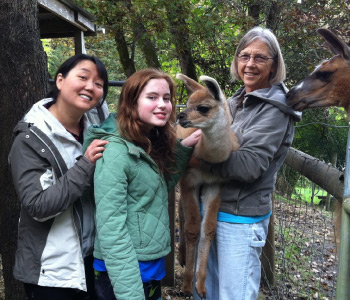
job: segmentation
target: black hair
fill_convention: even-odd
[[[59,73],[65,78],[68,74],[76,65],[82,61],[86,60],[90,60],[96,65],[99,77],[103,80],[104,84],[103,85],[103,92],[102,101],[98,104],[101,106],[106,98],[108,91],[108,74],[105,66],[101,60],[94,56],[89,55],[85,54],[76,54],[65,61],[58,69],[55,76],[54,80],[54,84],[52,88],[47,97],[53,98],[54,101],[56,101],[59,93],[56,83],[57,77]]]

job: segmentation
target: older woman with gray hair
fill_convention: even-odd
[[[283,163],[294,137],[294,122],[300,120],[301,115],[286,105],[286,97],[287,89],[283,83],[286,74],[284,61],[278,41],[271,30],[258,27],[254,27],[243,36],[237,48],[231,67],[233,79],[241,80],[245,84],[228,100],[233,120],[231,128],[236,134],[241,136],[241,148],[236,152],[232,152],[227,161],[214,165],[201,161],[200,168],[218,175],[226,179],[221,191],[221,205],[219,213],[216,235],[211,246],[207,270],[206,287],[207,291],[206,299],[215,300],[256,299],[258,295],[261,275],[261,268],[260,255],[267,236],[269,220],[272,213],[272,198],[277,172]],[[194,290],[194,299],[200,299],[199,295]]]

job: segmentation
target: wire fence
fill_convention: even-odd
[[[334,224],[333,204],[328,212],[325,208],[325,200],[327,196],[323,190],[302,176],[297,182],[297,186],[291,195],[284,194],[277,190],[274,196],[274,261],[266,265],[271,266],[272,270],[262,270],[263,282],[261,299],[320,299],[324,300],[335,299],[337,272],[337,250]],[[274,285],[266,283],[266,271],[274,271]],[[290,167],[284,166],[279,175],[279,181],[284,175],[284,171]],[[332,204],[337,200],[332,199]],[[287,184],[287,180],[282,180]]]
[[[333,205],[336,200],[330,198],[332,206],[327,210],[325,206],[328,195],[318,186],[299,174],[296,185],[291,186],[289,177],[290,167],[284,164],[278,175],[274,200],[274,213],[272,218],[273,240],[268,240],[266,247],[272,248],[272,254],[267,255],[263,250],[262,259],[263,264],[262,273],[262,282],[259,296],[259,300],[282,300],[287,299],[304,300],[315,299],[328,300],[335,299],[338,261],[336,240],[335,235]],[[183,276],[183,270],[175,259],[175,287],[164,286],[162,299],[171,300],[183,299],[181,291]],[[0,300],[5,298],[0,255]],[[175,220],[175,229],[177,233],[175,237],[175,255],[177,251],[178,225],[177,220]],[[184,105],[177,105],[177,111],[183,110]],[[118,81],[115,86],[120,86]]]
[[[264,250],[262,256],[262,282],[258,300],[283,300],[287,299],[304,300],[315,299],[328,300],[335,299],[338,261],[337,254],[337,247],[335,235],[333,206],[327,211],[325,206],[326,192],[303,176],[299,175],[295,188],[290,189],[287,173],[291,167],[284,165],[278,174],[277,187],[274,197],[274,213],[271,219],[273,241],[268,240],[266,246],[272,249],[272,254],[266,254]],[[176,259],[175,270],[175,287],[163,287],[163,299],[179,300],[184,298],[181,293],[181,287],[183,279],[183,268],[179,266]],[[175,248],[177,253],[178,225],[176,222]],[[335,200],[331,198],[331,203],[334,204]],[[180,194],[177,193],[177,200]]]
[[[274,195],[273,242],[267,240],[267,245],[273,249],[273,255],[272,259],[263,253],[262,258],[265,262],[262,271],[262,282],[259,296],[259,300],[282,300],[287,299],[304,300],[315,299],[328,300],[335,299],[338,261],[334,225],[334,215],[332,210],[326,211],[324,204],[325,192],[306,178],[300,177],[294,190],[288,194],[284,192],[289,189],[282,188],[289,185],[288,180],[285,174],[289,167],[284,165],[277,179],[277,189]],[[176,259],[175,268],[175,287],[163,287],[163,299],[170,300],[184,299],[181,293],[181,288],[183,276],[183,269],[178,264]],[[5,299],[2,272],[0,267],[0,299]],[[274,274],[273,280],[267,278],[270,273]],[[178,225],[176,221],[175,228],[178,233]]]

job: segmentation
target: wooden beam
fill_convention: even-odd
[[[89,29],[91,31],[96,32],[96,26],[92,21],[85,17],[81,14],[78,12],[77,11],[75,18],[77,23],[78,23]]]
[[[91,28],[95,29],[90,23],[88,27],[86,27],[82,26],[84,22],[89,23],[87,18],[85,18],[85,22],[84,19],[81,15],[80,20],[80,22],[76,21],[76,15],[78,15],[78,13],[76,14],[74,10],[75,9],[70,8],[60,1],[56,0],[38,0],[38,5],[44,8],[60,18],[72,24],[79,29],[83,31],[87,31],[87,29],[91,29]]]
[[[75,20],[74,13],[74,11],[59,1],[55,0],[38,0],[38,4],[42,7],[48,10],[54,14],[74,24]]]
[[[162,280],[162,285],[173,287],[175,286],[175,218],[176,220],[175,212],[176,196],[175,189],[174,189],[169,192],[168,196],[169,202],[168,200],[169,222],[170,226],[171,244],[171,252],[166,256],[165,260],[166,270],[166,274],[164,278]]]

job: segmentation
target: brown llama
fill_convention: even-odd
[[[299,111],[309,108],[332,106],[344,107],[348,115],[350,111],[350,50],[349,46],[331,31],[327,29],[318,29],[317,31],[326,41],[326,45],[335,55],[331,58],[322,62],[313,72],[291,89],[287,95],[287,103],[296,110]]]
[[[291,89],[287,95],[287,104],[291,106],[296,110],[301,111],[310,108],[335,106],[342,107],[346,110],[349,119],[350,113],[350,47],[336,35],[331,31],[327,29],[318,29],[317,31],[326,41],[325,45],[331,50],[334,55],[333,57],[322,62],[313,72]],[[335,221],[337,244],[339,244],[339,240],[342,206],[337,200],[335,208]]]
[[[204,172],[197,168],[189,167],[180,181],[181,196],[180,201],[180,234],[179,263],[186,266],[182,291],[187,296],[192,294],[194,272],[195,252],[199,238],[196,271],[196,289],[199,296],[205,299],[206,295],[205,281],[208,258],[211,242],[216,232],[217,216],[221,201],[220,196],[220,183],[223,179]],[[178,137],[185,137],[196,128],[200,128],[202,132],[201,139],[195,147],[193,155],[197,158],[212,163],[218,163],[226,160],[232,151],[238,150],[239,146],[238,139],[230,128],[231,122],[231,117],[225,97],[215,79],[207,76],[201,76],[200,80],[205,83],[205,87],[184,75],[178,73],[177,78],[182,81],[191,93],[187,102],[187,108],[178,115],[179,126],[177,127]],[[201,204],[198,200],[201,186]],[[202,219],[200,211],[202,209]]]

